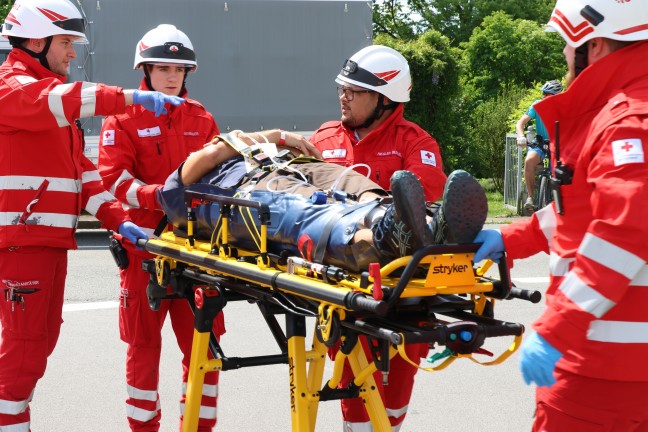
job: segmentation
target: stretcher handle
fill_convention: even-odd
[[[536,290],[531,290],[518,288],[514,286],[511,289],[507,299],[520,299],[528,301],[535,304],[540,302],[542,298],[542,294]]]
[[[518,336],[522,335],[524,332],[524,325],[519,323],[509,322],[501,322],[495,325],[482,325],[483,330],[486,338],[487,337]]]
[[[378,301],[372,298],[367,297],[363,294],[358,292],[351,292],[345,296],[345,306],[354,310],[360,310],[375,313],[383,317],[389,310],[389,305],[383,301]]]

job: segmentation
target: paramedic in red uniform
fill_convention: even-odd
[[[520,366],[525,382],[537,384],[535,431],[648,431],[648,265],[648,205],[648,42],[648,8],[645,1],[558,0],[547,26],[559,32],[566,42],[564,52],[569,70],[567,91],[538,103],[535,107],[549,129],[553,162],[558,142],[561,166],[554,165],[557,178],[562,178],[560,208],[553,203],[526,220],[495,230],[482,231],[475,241],[484,243],[475,257],[475,261],[485,257],[498,258],[505,250],[509,259],[525,258],[541,251],[549,253],[550,281],[546,297],[546,309],[536,322],[521,348]],[[559,140],[553,126],[559,120]],[[568,175],[558,176],[560,171],[574,175],[570,183]]]
[[[68,0],[17,0],[2,25],[2,36],[8,38],[13,48],[7,59],[0,67],[0,294],[0,320],[2,331],[0,339],[0,431],[28,432],[30,428],[30,403],[38,380],[44,375],[48,357],[54,349],[60,332],[67,265],[67,250],[76,248],[75,232],[80,212],[84,209],[98,218],[109,229],[116,230],[132,241],[148,237],[130,219],[113,196],[104,189],[95,166],[83,154],[82,133],[74,122],[78,118],[124,112],[126,106],[136,102],[162,114],[166,103],[180,104],[182,100],[154,92],[143,92],[87,82],[66,83],[70,61],[76,57],[72,43],[87,43],[84,31],[85,23],[78,9]]]
[[[150,237],[164,215],[158,201],[158,192],[165,180],[189,154],[200,149],[220,132],[211,114],[197,101],[187,98],[186,78],[197,69],[196,56],[191,41],[184,32],[169,24],[162,24],[146,33],[136,45],[134,67],[143,71],[140,90],[156,90],[171,96],[182,96],[186,101],[183,105],[171,108],[166,115],[156,116],[136,106],[128,108],[125,114],[106,117],[102,127],[98,165],[105,187],[111,191],[124,206],[132,220],[144,229]],[[180,400],[180,414],[182,419],[194,327],[194,316],[189,304],[184,298],[162,301],[159,311],[153,311],[148,304],[146,290],[150,274],[142,270],[142,261],[155,257],[148,252],[136,249],[132,243],[124,242],[129,262],[128,267],[120,270],[120,297],[119,320],[121,339],[127,343],[126,372],[127,391],[126,412],[131,431],[157,431],[162,413],[158,391],[161,348],[161,330],[168,314],[182,354],[182,392]],[[217,420],[218,373],[206,374],[200,411],[199,431],[211,431]],[[214,332],[218,337],[224,333],[223,317],[220,313],[215,321]]]
[[[336,79],[342,114],[341,120],[324,123],[309,140],[320,150],[325,161],[348,166],[364,164],[354,169],[362,173],[370,172],[369,178],[385,189],[390,189],[390,179],[393,173],[400,170],[408,170],[416,175],[423,186],[426,200],[435,201],[441,197],[446,180],[438,144],[426,131],[403,117],[404,103],[410,101],[411,80],[409,67],[406,59],[394,49],[379,45],[372,45],[362,49],[347,60]],[[387,387],[382,386],[382,373],[375,374],[392,425],[395,431],[401,426],[406,415],[417,369],[397,354],[391,361]],[[370,421],[361,398],[342,400],[344,430],[348,432],[370,431]],[[424,344],[407,345],[407,355],[417,364],[428,352],[428,346]],[[342,386],[346,386],[353,378],[350,367],[345,367]],[[367,349],[366,338],[359,338]]]
[[[336,80],[341,110],[341,120],[324,123],[309,140],[319,149],[325,161],[347,166],[363,164],[369,167],[356,167],[357,172],[366,173],[370,170],[370,179],[385,189],[389,190],[391,174],[399,170],[408,170],[415,174],[423,185],[427,201],[435,201],[441,197],[446,178],[443,169],[439,146],[435,139],[419,126],[403,118],[404,104],[409,101],[412,86],[409,66],[406,59],[394,49],[379,45],[372,45],[362,49],[346,61]]]

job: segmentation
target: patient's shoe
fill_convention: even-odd
[[[387,209],[383,217],[372,226],[373,238],[375,246],[383,255],[393,258],[409,255],[431,242],[431,235],[426,222],[425,196],[421,185],[417,177],[409,171],[402,170],[394,173],[390,179],[393,202]]]
[[[471,243],[482,228],[487,216],[488,206],[485,192],[479,183],[468,172],[461,170],[455,170],[449,175],[445,185],[442,202],[430,223],[430,227],[433,243],[437,244],[452,243]]]

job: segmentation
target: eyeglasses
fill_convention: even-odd
[[[374,93],[374,91],[372,90],[355,90],[348,87],[337,86],[337,90],[338,96],[341,98],[344,94],[344,96],[348,101],[352,101],[354,98],[355,93]]]

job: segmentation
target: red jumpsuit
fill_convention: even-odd
[[[343,126],[340,121],[327,122],[318,129],[310,140],[322,153],[324,160],[346,166],[362,163],[371,166],[371,179],[385,189],[390,190],[390,178],[396,170],[408,170],[416,174],[423,186],[427,201],[435,201],[441,197],[446,179],[442,166],[442,162],[438,142],[417,125],[403,118],[403,103],[396,110],[377,128],[359,142],[354,131]],[[398,353],[390,362],[390,369],[387,387],[382,386],[382,373],[376,372],[374,377],[383,398],[390,422],[395,430],[401,427],[406,415],[417,369],[405,361]],[[344,423],[344,430],[348,432],[371,432],[370,421],[361,398],[347,399],[341,401]],[[410,359],[416,363],[428,354],[428,344],[411,344],[405,348]],[[340,387],[346,387],[354,377],[347,363],[344,369]],[[370,356],[366,339],[361,337],[366,354]],[[358,168],[359,173],[366,173],[366,168]]]
[[[121,88],[86,82],[65,83],[65,77],[53,73],[22,50],[14,49],[0,68],[0,199],[0,320],[2,331],[0,342],[0,430],[28,432],[30,427],[30,401],[37,382],[44,374],[48,357],[55,347],[60,331],[67,264],[67,250],[77,248],[74,234],[81,209],[86,209],[114,231],[127,217],[120,205],[103,187],[97,169],[83,154],[82,134],[73,122],[81,116],[102,115],[124,112],[125,99]]]
[[[551,137],[553,162],[555,155],[554,123],[560,119],[560,159],[574,170],[573,184],[561,187],[564,215],[558,215],[553,204],[528,219],[501,229],[509,259],[523,258],[544,250],[550,254],[550,282],[546,297],[547,309],[534,324],[534,329],[564,355],[556,367],[557,385],[537,389],[537,415],[534,430],[569,431],[648,431],[648,315],[646,311],[648,307],[648,223],[648,165],[645,157],[648,145],[648,42],[639,42],[604,57],[585,69],[566,92],[538,103],[535,108],[547,124]]]
[[[386,190],[390,190],[390,178],[396,170],[408,170],[416,174],[422,183],[427,201],[436,201],[441,197],[447,176],[443,172],[441,156],[438,144],[434,138],[416,124],[403,118],[403,104],[400,104],[394,112],[377,128],[359,142],[354,131],[343,126],[340,121],[333,121],[323,124],[309,140],[321,151],[325,161],[347,166],[361,163],[369,165],[371,169],[370,179]],[[358,172],[365,174],[367,168],[357,168]]]
[[[129,215],[150,237],[164,215],[157,199],[158,192],[169,174],[175,170],[191,152],[201,149],[219,130],[211,114],[198,102],[187,98],[185,93],[186,102],[178,107],[170,107],[169,114],[158,117],[138,105],[128,107],[125,114],[106,118],[102,126],[98,167],[104,184],[127,209]],[[138,250],[129,242],[124,242],[129,258],[129,268],[120,271],[121,286],[119,316],[120,338],[127,343],[126,376],[128,395],[126,406],[129,424],[133,431],[158,431],[161,412],[158,393],[159,367],[161,348],[161,330],[168,314],[178,343],[183,354],[182,365],[183,393],[181,399],[181,416],[183,411],[193,335],[193,314],[186,299],[163,300],[159,311],[152,311],[148,303],[146,289],[150,275],[142,270],[141,261],[154,257],[147,252]],[[218,373],[206,374],[200,412],[199,431],[211,431],[217,420]],[[218,337],[224,333],[222,313],[215,320],[214,331]],[[140,88],[147,89],[143,80]]]

